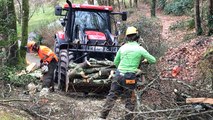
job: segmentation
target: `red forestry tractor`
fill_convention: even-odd
[[[124,22],[127,18],[127,12],[113,12],[113,8],[110,6],[102,6],[83,4],[73,4],[68,0],[67,1],[63,8],[60,6],[55,6],[55,16],[63,16],[61,23],[65,30],[55,33],[55,43],[54,48],[57,55],[59,59],[58,67],[55,73],[55,80],[58,84],[59,89],[64,90],[62,91],[72,90],[86,93],[93,92],[97,93],[109,90],[110,84],[109,76],[114,68],[112,62],[117,51],[119,47],[119,44],[117,40],[118,32],[117,28],[117,24],[112,25],[113,22],[118,23],[115,19],[113,15],[118,15]],[[112,27],[115,27],[114,33],[116,34],[112,34]],[[100,76],[101,72],[103,76]]]

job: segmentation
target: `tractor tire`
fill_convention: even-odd
[[[60,52],[59,46],[57,41],[55,41],[54,46],[54,52],[57,56],[58,58],[59,56],[59,50]]]
[[[67,50],[66,49],[62,49],[61,51],[60,49],[59,55],[58,70],[58,88],[63,91],[65,91],[66,81],[67,72],[68,68],[68,63],[69,65],[68,60],[69,58],[68,57]]]
[[[66,49],[62,49],[61,51],[60,49],[59,55],[58,70],[58,88],[63,91],[67,90],[66,89],[66,79],[70,79],[67,77],[68,71],[68,67],[70,62],[72,62],[74,57],[73,58],[73,53],[71,52],[70,51],[68,56],[68,51]]]

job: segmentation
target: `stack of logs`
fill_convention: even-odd
[[[93,58],[90,58],[87,62],[87,60],[82,63],[77,64],[75,63],[70,63],[68,72],[66,82],[66,92],[68,89],[69,83],[80,83],[97,84],[106,84],[110,83],[115,73],[116,67],[112,61],[105,59],[107,60],[97,60]],[[139,68],[135,76],[138,76],[145,73],[141,70]]]
[[[69,65],[69,69],[68,73],[69,81],[75,83],[82,83],[80,82],[89,83],[108,83],[114,74],[116,67],[115,67],[113,62],[109,60],[97,60],[93,58],[90,58],[87,62],[87,59],[85,62],[77,64],[76,63],[72,63]]]

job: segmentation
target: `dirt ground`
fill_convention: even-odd
[[[1,99],[0,100],[0,117],[2,117],[6,120],[13,120],[11,119],[20,120],[60,120],[99,120],[98,116],[105,99],[105,95],[95,94],[90,93],[86,95],[82,93],[67,93],[61,92],[57,90],[54,92],[50,93],[44,98],[39,97],[39,92],[37,92],[31,96],[32,95],[26,94],[26,89],[9,87],[4,87],[4,91],[0,92],[5,94],[5,98]],[[119,119],[122,115],[122,110],[125,106],[121,105],[121,101],[117,100],[116,106],[110,114],[109,120]],[[114,112],[118,113],[120,114],[114,114]],[[12,90],[7,90],[10,89]]]

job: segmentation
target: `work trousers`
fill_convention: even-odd
[[[127,73],[122,75],[119,71],[117,71],[113,80],[112,81],[110,90],[108,96],[107,94],[106,102],[103,107],[102,111],[101,112],[101,116],[99,117],[106,119],[110,111],[114,105],[115,103],[115,101],[121,94],[123,99],[124,97],[125,103],[125,109],[126,107],[129,111],[133,111],[135,107],[135,102],[136,100],[132,97],[134,89],[136,88],[136,83],[134,84],[126,84],[125,80],[128,79],[134,79],[136,80],[135,74],[133,73]],[[126,112],[125,117],[126,120],[131,120],[133,118],[133,114],[128,112]]]
[[[48,65],[48,72],[43,75],[43,89],[44,87],[51,88],[50,90],[54,91],[54,72],[57,66],[57,62],[54,58]]]

